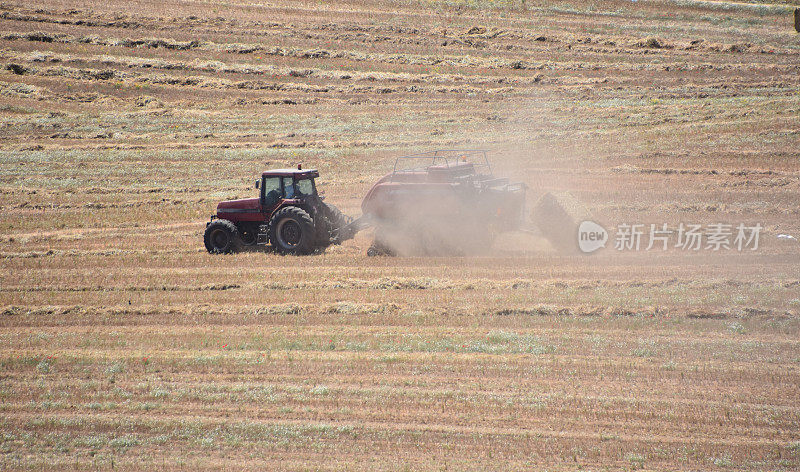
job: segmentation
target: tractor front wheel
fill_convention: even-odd
[[[294,254],[298,255],[311,253],[314,249],[315,239],[315,230],[313,221],[309,214],[301,208],[295,207],[287,207],[277,211],[270,221],[269,228],[269,235],[270,241],[277,251],[283,254]]]
[[[207,227],[204,234],[204,240],[205,246],[209,253],[216,254],[226,254],[240,251],[241,242],[238,230],[231,221],[223,219],[218,219],[211,222]]]
[[[251,248],[255,247],[257,243],[258,233],[258,223],[240,223],[237,227],[241,243],[246,248]]]

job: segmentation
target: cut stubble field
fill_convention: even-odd
[[[797,470],[800,456],[800,245],[777,234],[800,235],[800,36],[791,29],[792,2],[764,4],[677,0],[643,2],[335,1],[317,2],[85,1],[9,2],[0,5],[0,411],[0,469],[265,470]],[[220,200],[253,196],[252,182],[262,170],[299,164],[319,169],[326,199],[356,217],[362,196],[400,155],[434,148],[490,148],[496,173],[529,184],[529,204],[546,192],[570,191],[608,228],[623,223],[761,224],[764,228],[757,251],[616,251],[610,247],[590,256],[561,255],[540,238],[517,234],[499,237],[488,256],[469,258],[367,258],[370,231],[314,257],[285,257],[263,252],[211,257],[202,246],[204,224]]]

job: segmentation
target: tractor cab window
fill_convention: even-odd
[[[263,184],[264,206],[271,207],[277,204],[282,197],[280,177],[268,177],[264,179]]]
[[[285,198],[289,199],[296,198],[295,193],[295,188],[293,183],[293,179],[290,177],[283,177],[283,182]]]
[[[306,179],[302,180],[297,180],[296,185],[297,190],[300,195],[298,196],[311,196],[314,194],[314,190],[313,179]]]

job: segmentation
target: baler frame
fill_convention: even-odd
[[[437,161],[443,161],[444,167],[449,167],[452,162],[456,162],[460,159],[465,161],[472,156],[478,156],[483,162],[476,162],[477,159],[468,161],[476,168],[485,168],[488,174],[491,174],[492,169],[488,159],[488,151],[481,149],[469,149],[465,150],[451,149],[445,149],[396,157],[392,175],[407,172],[417,172],[426,170],[429,167],[437,165]],[[398,165],[403,161],[408,160],[430,160],[430,164],[417,167],[411,167],[398,169]]]

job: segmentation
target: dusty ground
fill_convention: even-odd
[[[796,470],[800,461],[800,244],[776,239],[778,234],[800,235],[800,36],[792,29],[791,4],[733,3],[689,0],[624,2],[344,1],[281,2],[9,1],[0,4],[0,242],[0,410],[0,469],[132,469],[573,470],[577,469]],[[366,258],[369,232],[319,257],[294,258],[258,253],[214,257],[205,253],[200,240],[205,221],[221,199],[253,195],[252,182],[264,168],[302,164],[319,168],[327,198],[355,216],[365,190],[402,154],[442,147],[493,149],[496,168],[530,185],[530,202],[545,192],[570,190],[609,228],[621,223],[760,223],[765,228],[758,251],[603,251],[589,257],[559,255],[538,239],[513,234],[498,241],[491,256],[468,259]]]

